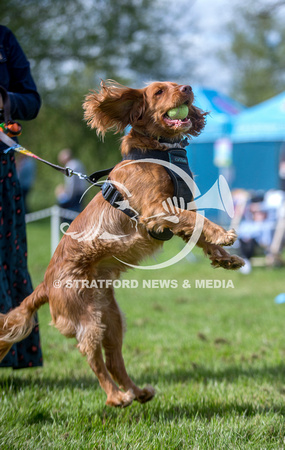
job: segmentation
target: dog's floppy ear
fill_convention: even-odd
[[[107,80],[106,82],[102,81],[100,91],[93,91],[88,95],[86,97],[83,107],[85,111],[84,117],[90,127],[97,129],[97,133],[104,136],[107,130],[113,130],[117,132],[123,131],[126,126],[134,124],[143,114],[145,109],[144,96],[144,89],[134,89],[126,87],[112,80]]]
[[[204,112],[199,108],[195,106],[191,105],[189,109],[190,113],[189,114],[192,124],[191,128],[187,134],[189,134],[193,136],[198,136],[205,126],[206,124],[206,119],[205,119],[208,114],[208,112]]]

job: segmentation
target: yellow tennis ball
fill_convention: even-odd
[[[178,119],[182,120],[186,118],[188,114],[189,110],[187,105],[184,104],[180,106],[175,108],[170,109],[167,113],[170,119]]]

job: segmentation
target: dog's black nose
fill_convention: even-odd
[[[191,86],[187,85],[184,85],[180,87],[180,91],[184,93],[188,94],[192,92],[192,90]]]

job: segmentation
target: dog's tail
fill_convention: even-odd
[[[22,303],[18,307],[6,314],[0,314],[0,362],[9,351],[13,344],[22,340],[30,334],[35,324],[34,315],[36,312],[43,304],[48,302],[48,299],[45,288],[42,282],[34,291],[33,293],[24,299]]]

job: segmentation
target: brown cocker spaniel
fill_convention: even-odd
[[[124,159],[109,174],[109,185],[113,188],[112,194],[119,194],[117,205],[104,198],[101,190],[72,223],[60,242],[47,269],[43,282],[15,309],[5,315],[0,315],[0,361],[5,356],[13,344],[25,338],[31,331],[34,325],[34,314],[41,305],[49,302],[53,325],[64,335],[77,338],[79,351],[87,356],[88,362],[107,395],[107,404],[113,406],[126,406],[137,400],[142,403],[150,400],[155,394],[154,389],[148,386],[143,389],[138,388],[127,374],[122,354],[124,323],[122,315],[115,299],[113,286],[103,280],[116,280],[128,267],[125,263],[135,265],[162,247],[163,241],[158,238],[166,233],[177,235],[187,242],[191,239],[199,213],[194,210],[182,209],[176,201],[172,210],[172,221],[165,215],[165,207],[174,194],[174,185],[168,171],[162,165],[145,162],[127,164],[132,160],[131,155],[134,149],[143,156],[144,152],[155,152],[156,157],[172,148],[180,148],[182,139],[199,134],[204,127],[206,114],[193,105],[194,96],[191,87],[170,82],[155,82],[142,89],[131,89],[109,80],[102,83],[99,92],[90,92],[84,104],[85,118],[90,126],[103,136],[109,130],[120,132],[130,125],[132,130],[122,139],[121,151]],[[232,230],[228,231],[204,218],[196,245],[202,248],[214,266],[237,270],[244,263],[239,257],[228,254],[223,247],[234,244],[237,234]],[[167,112],[182,105],[187,114],[177,117],[172,110],[172,118]],[[125,202],[127,212],[117,206]],[[104,348],[105,360],[102,352]]]

